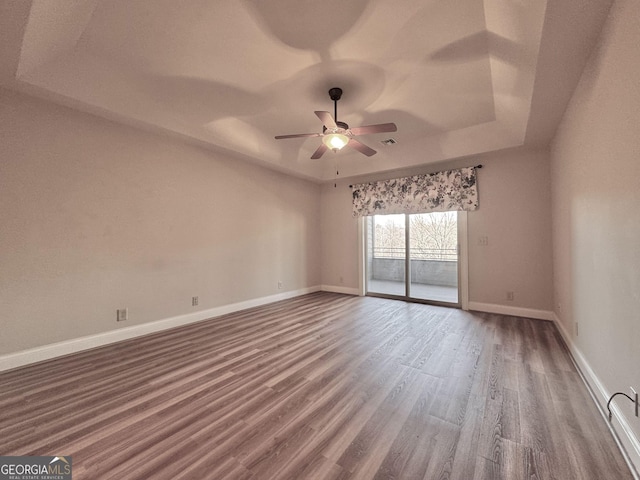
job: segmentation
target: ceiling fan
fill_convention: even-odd
[[[341,88],[334,87],[329,90],[330,99],[334,101],[334,115],[332,116],[329,112],[323,111],[316,111],[314,112],[323,123],[323,133],[308,133],[276,136],[275,139],[284,139],[306,137],[322,137],[323,142],[317,149],[311,157],[311,159],[319,159],[329,148],[335,152],[346,146],[350,147],[368,156],[376,155],[376,151],[355,139],[355,136],[378,133],[398,131],[395,123],[388,123],[350,128],[346,123],[337,120],[337,103],[340,99],[343,92]]]

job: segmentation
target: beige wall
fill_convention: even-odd
[[[591,57],[564,117],[552,146],[554,261],[554,274],[556,313],[577,352],[583,357],[608,394],[621,390],[629,395],[629,385],[640,391],[640,209],[640,89],[639,85],[640,5],[636,0],[618,0],[613,6],[598,46]],[[633,415],[633,404],[619,396],[618,403],[636,437],[640,439],[640,423]],[[576,322],[579,327],[577,336],[575,329]]]
[[[550,214],[549,159],[547,151],[518,150],[476,156],[421,172],[423,173],[481,163],[485,166],[478,171],[480,209],[468,214],[469,262],[469,277],[470,301],[482,304],[537,310],[549,313],[552,309],[551,219]],[[349,181],[342,181],[334,188],[333,182],[322,187],[322,243],[323,249],[322,284],[357,289],[358,285],[357,241],[358,237],[357,221],[351,214],[351,191],[348,186]],[[479,236],[488,236],[488,246],[478,246]],[[506,301],[506,291],[514,291],[514,301]],[[379,178],[394,178],[404,173]]]
[[[320,186],[282,175],[170,139],[123,126],[22,95],[0,89],[0,355],[142,323],[318,285],[320,281]],[[116,324],[116,308],[128,307],[130,321]],[[200,306],[191,307],[191,297],[198,295]]]
[[[335,187],[333,183],[323,185],[321,193],[322,269],[322,284],[331,287],[351,289],[355,294],[359,286],[358,277],[358,226],[357,219],[352,216],[352,198],[348,180],[337,183]]]
[[[119,125],[27,96],[0,90],[0,196],[0,246],[2,322],[1,354],[12,352],[153,321],[322,284],[349,292],[358,288],[358,223],[351,213],[350,181],[320,186],[289,177],[166,138]],[[549,222],[548,159],[546,152],[515,150],[461,160],[430,171],[482,162],[486,167],[479,171],[481,208],[469,214],[469,257],[470,301],[478,303],[546,311],[551,309],[551,255]],[[130,321],[115,323],[115,309],[129,307]],[[478,236],[489,236],[489,246],[477,246]],[[191,296],[200,296],[200,306],[191,308]],[[507,290],[515,291],[515,301],[506,301]],[[285,284],[281,291],[276,287],[279,279]]]
[[[501,152],[477,158],[485,166],[478,174],[480,209],[468,214],[469,248],[469,301],[550,312],[552,308],[552,283],[549,157],[547,151],[529,151],[524,149],[510,152]],[[478,239],[483,236],[488,237],[488,246],[478,246]],[[508,301],[506,297],[506,291],[514,291],[514,301]]]

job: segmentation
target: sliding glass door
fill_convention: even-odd
[[[367,217],[368,229],[367,247],[368,252],[367,259],[367,293],[373,293],[396,296],[406,296],[406,217],[403,213],[398,215],[380,215]]]
[[[410,296],[414,298],[436,302],[458,304],[458,263],[457,212],[435,212],[433,213],[409,215],[409,244],[411,273],[410,278]]]
[[[460,305],[459,284],[458,212],[436,212],[425,214],[378,215],[366,218],[366,294],[417,300],[450,305]]]

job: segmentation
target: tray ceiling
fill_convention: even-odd
[[[333,178],[336,161],[344,177],[415,167],[459,157],[529,144],[543,146],[549,142],[602,25],[611,1],[433,0],[374,1],[240,0],[110,0],[0,1],[1,84],[113,120],[167,134],[299,176],[321,181]],[[313,110],[334,111],[327,91],[336,85],[345,91],[338,105],[338,118],[352,126],[396,122],[398,132],[358,137],[379,152],[371,158],[349,149],[310,160],[320,138],[274,140],[275,135],[321,131],[322,127]],[[394,137],[396,145],[385,146],[380,141]]]

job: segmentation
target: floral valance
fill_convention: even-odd
[[[353,216],[364,216],[380,214],[423,213],[438,211],[450,211],[461,210],[470,211],[478,209],[478,198],[476,182],[476,167],[470,167],[440,172],[432,174],[412,176],[352,186],[353,204]]]

